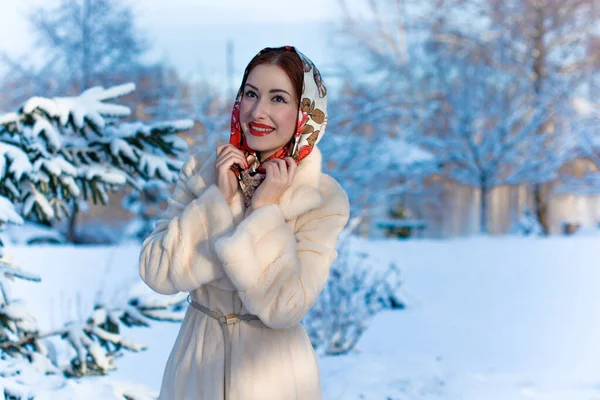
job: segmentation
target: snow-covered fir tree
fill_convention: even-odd
[[[136,88],[132,83],[109,88],[93,87],[76,96],[51,98],[36,97],[29,100],[16,112],[0,116],[0,227],[10,223],[19,224],[28,219],[51,222],[64,216],[73,202],[79,201],[107,203],[109,192],[128,185],[137,190],[143,185],[156,181],[170,183],[175,180],[182,163],[180,155],[188,146],[175,134],[193,127],[191,120],[150,123],[134,122],[120,123],[119,118],[130,115],[129,107],[107,102],[130,93]],[[0,256],[0,386],[6,399],[61,398],[75,398],[68,388],[88,384],[85,380],[65,385],[67,378],[107,374],[116,368],[114,361],[124,350],[139,351],[145,347],[120,335],[123,326],[148,326],[151,320],[180,321],[183,316],[180,308],[186,300],[182,297],[134,296],[123,304],[96,304],[87,321],[70,323],[54,331],[42,331],[27,306],[23,293],[11,293],[11,280],[17,278],[30,281],[33,286],[41,277],[23,270],[3,252]],[[150,399],[146,389],[116,382],[106,393],[112,392],[115,399]],[[55,345],[57,340],[69,343],[71,350],[68,363],[60,364]]]

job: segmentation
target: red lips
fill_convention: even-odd
[[[269,134],[276,129],[272,127],[267,125],[266,125],[254,122],[250,122],[252,123],[249,123],[249,130],[252,135],[257,136],[265,136]],[[265,129],[269,129],[269,131],[258,131],[254,128]]]

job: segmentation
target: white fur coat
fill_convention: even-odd
[[[215,153],[201,167],[194,155],[184,164],[164,218],[159,220],[154,231],[143,243],[140,258],[140,275],[144,282],[156,292],[163,294],[190,292],[192,298],[210,309],[221,313],[256,314],[261,320],[236,323],[227,327],[232,341],[230,400],[320,400],[321,385],[317,360],[306,332],[300,321],[314,304],[327,280],[331,264],[337,256],[336,247],[338,236],[349,219],[349,204],[347,194],[333,178],[321,172],[322,154],[316,145],[310,154],[300,162],[292,185],[284,194],[278,204],[263,206],[245,215],[241,190],[237,191],[229,205],[215,184],[214,167]],[[166,365],[159,398],[163,400],[223,400],[224,360],[224,340],[219,322],[189,306]]]

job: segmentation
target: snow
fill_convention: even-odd
[[[154,129],[165,130],[183,131],[188,130],[193,128],[194,121],[190,119],[186,119],[184,120],[178,120],[174,121],[164,122],[155,123],[152,125]]]
[[[480,237],[453,240],[369,241],[351,237],[353,245],[370,254],[382,268],[393,260],[399,267],[403,284],[400,295],[407,306],[405,310],[385,311],[375,317],[352,353],[342,356],[319,358],[325,400],[385,399],[504,400],[536,399],[545,400],[588,400],[600,397],[600,294],[597,288],[600,276],[597,260],[600,235],[543,238],[499,237]],[[29,293],[26,297],[41,328],[49,329],[91,314],[95,299],[117,304],[133,294],[148,302],[181,300],[185,294],[172,297],[156,295],[139,280],[137,268],[139,245],[124,245],[117,247],[36,246],[10,249],[16,262],[42,277],[42,283],[14,282],[14,293]],[[126,328],[122,335],[149,347],[146,351],[127,354],[114,362],[119,368],[108,376],[71,382],[63,390],[70,395],[85,393],[84,398],[112,397],[113,382],[133,382],[148,388],[147,393],[158,392],[165,363],[178,332],[179,323],[153,323],[151,328]],[[77,398],[54,394],[57,398]]]
[[[137,400],[145,400],[156,399],[157,394],[144,386],[115,380],[110,381],[104,378],[89,378],[81,381],[73,380],[66,380],[56,373],[52,366],[47,364],[44,357],[36,357],[32,365],[21,359],[0,360],[0,371],[11,371],[0,376],[0,387],[3,387],[8,394],[25,398],[34,398],[38,400],[52,400],[56,399],[69,400],[92,400],[123,399],[126,394]]]
[[[37,96],[31,98],[24,104],[23,108],[23,112],[28,114],[32,112],[36,109],[42,110],[51,116],[55,116],[59,115],[59,111],[57,103],[51,99],[46,98]]]
[[[600,118],[600,105],[591,103],[590,101],[584,98],[578,96],[574,96],[571,100],[571,104],[573,108],[577,114],[585,116],[594,115]]]
[[[115,156],[121,156],[137,162],[137,158],[134,151],[132,146],[128,142],[120,138],[116,138],[111,141],[110,146],[110,152]]]
[[[22,224],[23,220],[19,214],[16,211],[12,202],[8,199],[6,197],[0,196],[0,222],[9,222],[15,224]]]
[[[78,175],[84,178],[89,181],[94,179],[98,179],[105,183],[117,185],[123,185],[126,181],[126,177],[125,173],[113,167],[110,167],[106,165],[99,165],[83,165],[78,167]]]
[[[60,177],[61,183],[68,188],[70,193],[74,196],[77,197],[80,195],[80,191],[79,187],[75,181],[73,177],[64,175]]]
[[[166,159],[162,156],[158,156],[146,153],[142,153],[140,157],[139,164],[140,169],[146,173],[150,177],[161,178],[166,181],[173,181],[178,177],[178,172],[170,170],[169,165],[171,163],[171,159]]]
[[[512,232],[518,234],[525,236],[534,235],[539,236],[543,235],[543,229],[537,218],[531,211],[529,208],[526,208],[523,213]]]
[[[445,383],[440,399],[589,399],[592,392],[598,397],[600,386],[600,317],[597,312],[600,301],[596,288],[600,273],[596,265],[595,249],[600,243],[600,237],[570,239],[561,238],[520,240],[510,237],[497,239],[485,238],[439,242],[431,241],[417,241],[398,244],[383,241],[364,244],[371,253],[375,251],[397,259],[405,283],[404,294],[408,307],[406,311],[382,313],[373,323],[358,345],[362,354],[372,361],[363,368],[349,368],[343,373],[335,372],[337,378],[368,387],[375,378],[354,373],[369,370],[368,365],[385,369],[405,369],[405,373],[394,371],[398,381],[407,381],[409,372],[412,387],[423,381],[423,369],[431,369],[428,380],[440,374]],[[389,376],[386,382],[381,381],[378,387],[394,387],[394,378]],[[387,392],[384,396],[402,396],[400,390]],[[398,357],[381,357],[391,350]],[[356,389],[350,396],[329,398],[357,398]],[[351,365],[352,357],[338,362]],[[378,396],[364,398],[384,398],[383,390]],[[412,397],[407,398],[437,398],[432,396]]]
[[[173,136],[165,138],[164,137],[165,142],[169,143],[170,144],[176,149],[179,151],[185,151],[188,149],[188,145],[186,141],[178,136]]]
[[[9,112],[11,113],[6,113],[2,115],[0,115],[0,125],[8,125],[12,123],[18,123],[21,119],[21,118],[18,113],[13,112]]]
[[[40,158],[34,162],[33,167],[34,171],[38,171],[42,169],[42,167],[50,173],[56,176],[60,176],[64,174],[68,175],[73,176],[77,175],[77,170],[75,166],[70,163],[61,155],[48,159]]]
[[[18,147],[1,142],[0,143],[0,177],[4,178],[5,174],[7,172],[14,175],[14,176],[17,181],[21,179],[22,175],[26,174],[32,170],[32,166],[26,153]],[[5,171],[7,165],[5,159],[9,160],[10,164],[6,172]]]
[[[51,148],[59,149],[62,145],[61,134],[59,133],[48,119],[37,117],[34,125],[31,130],[27,129],[26,132],[30,132],[30,138],[37,138],[38,135],[43,132],[49,143]]]
[[[101,101],[119,97],[129,94],[135,91],[136,87],[134,83],[126,83],[118,86],[114,86],[106,90],[100,87],[91,88],[85,92],[91,92],[93,91],[99,101]]]
[[[8,305],[4,305],[0,312],[3,316],[4,315],[10,319],[15,321],[18,328],[28,333],[37,331],[39,329],[37,325],[35,317],[29,311],[25,302],[16,300]]]
[[[54,210],[51,205],[47,198],[40,192],[34,188],[32,188],[27,195],[23,203],[22,215],[27,216],[32,212],[35,205],[37,205],[42,213],[43,213],[48,220],[54,218]]]
[[[411,166],[414,164],[420,163],[435,162],[435,156],[431,153],[415,145],[410,144],[403,139],[386,137],[379,142],[374,151],[374,154],[378,154],[379,161],[385,165],[390,165]]]
[[[157,122],[151,124],[147,124],[139,121],[126,123],[122,123],[118,125],[107,127],[106,132],[109,136],[120,137],[131,137],[137,135],[141,135],[148,136],[157,131],[162,131],[172,133],[192,129],[194,124],[193,120],[181,120]]]
[[[58,117],[61,125],[65,127],[71,116],[75,125],[80,129],[84,127],[86,118],[100,128],[105,127],[105,121],[103,116],[117,116],[122,117],[130,115],[131,111],[127,106],[103,103],[102,101],[111,99],[125,95],[135,90],[135,85],[131,83],[105,89],[101,87],[93,87],[84,91],[79,96],[63,97],[58,97],[51,99],[40,97],[33,97],[26,102],[23,108],[23,112],[28,114],[37,108],[42,110],[51,117]]]

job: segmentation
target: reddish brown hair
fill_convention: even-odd
[[[303,63],[297,53],[289,46],[275,48],[266,48],[260,51],[250,62],[246,68],[242,82],[238,94],[238,98],[242,94],[248,77],[251,71],[257,66],[263,64],[275,65],[281,68],[289,78],[292,83],[296,97],[297,106],[299,106],[302,92],[304,73]]]

